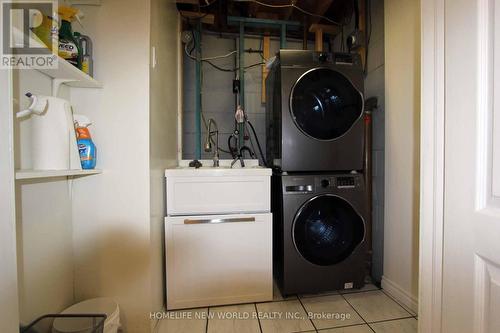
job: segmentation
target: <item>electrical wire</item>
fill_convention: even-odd
[[[238,52],[235,50],[223,55],[215,56],[203,58],[201,58],[201,61],[206,61],[219,59],[226,58]],[[198,59],[190,54],[191,53],[193,49],[192,50],[188,52],[187,50],[187,46],[188,46],[186,43],[185,48],[186,53],[191,59],[195,60],[199,60]]]
[[[366,38],[365,39],[366,43],[365,52],[365,62],[363,71],[365,76],[368,74],[368,61],[369,47],[372,31],[372,15],[371,4],[371,0],[367,0],[367,5],[366,3],[367,9],[368,29]]]
[[[260,5],[263,6],[271,8],[292,8],[296,9],[304,14],[314,17],[323,19],[333,24],[340,26],[341,24],[325,16],[317,14],[314,13],[306,10],[298,6],[294,3],[293,2],[289,4],[277,5],[265,3],[261,1],[255,0],[234,0],[234,2],[252,2]]]
[[[358,0],[354,0],[353,3],[355,19],[355,29],[358,30],[359,30],[359,22],[360,16]]]
[[[228,72],[237,72],[239,69],[239,67],[233,68],[234,69],[229,69],[223,68],[211,62],[210,60],[214,60],[228,57],[238,52],[236,51],[231,51],[231,52],[225,55],[221,56],[210,57],[201,59],[202,62],[206,62],[214,68],[221,71]],[[184,48],[186,54],[189,58],[193,60],[197,60],[198,59],[191,54],[193,52],[194,48],[194,47],[189,50],[187,49],[188,45],[187,43]],[[258,66],[264,65],[266,63],[264,62],[261,62],[250,65],[244,67],[245,70],[248,69]]]
[[[277,5],[265,3],[257,0],[234,0],[234,2],[253,2],[266,7],[273,8],[288,8],[292,7],[292,4],[289,4]]]
[[[340,26],[341,24],[325,16],[313,13],[305,10],[301,8],[294,4],[291,4],[290,7],[292,7],[307,15],[318,18],[324,19],[329,22],[336,25]]]
[[[218,1],[216,0],[215,0],[211,2],[210,2],[207,0],[205,0],[206,4],[202,5],[199,5],[200,8],[203,8],[208,7],[216,3]]]

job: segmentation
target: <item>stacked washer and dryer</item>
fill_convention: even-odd
[[[357,54],[334,53],[323,53],[299,50],[281,50],[271,68],[267,80],[267,160],[274,170],[272,184],[272,207],[274,222],[274,273],[278,286],[284,295],[321,292],[329,290],[359,288],[363,286],[369,267],[369,240],[371,229],[369,224],[367,196],[363,177],[364,153],[364,123],[363,72],[360,58]]]

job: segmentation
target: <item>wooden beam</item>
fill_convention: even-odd
[[[339,30],[339,27],[335,25],[312,24],[309,30],[310,32],[314,32],[315,34],[315,49],[318,53],[323,51],[323,36],[326,32],[326,34],[334,35],[338,34]]]
[[[266,102],[266,79],[268,74],[268,70],[266,66],[266,64],[265,63],[262,67],[262,87],[261,102],[264,103]],[[264,36],[263,39],[263,58],[267,61],[270,57],[270,36]]]
[[[309,32],[315,32],[318,30],[320,30],[327,34],[333,35],[337,35],[339,33],[340,29],[338,26],[334,25],[328,25],[320,24],[314,23],[316,24],[312,24],[309,29]]]
[[[180,11],[181,15],[188,18],[193,19],[200,19],[201,17],[201,23],[213,25],[215,21],[215,18],[213,14],[208,14],[196,12],[188,11]]]
[[[323,30],[320,28],[319,28],[315,30],[315,51],[320,52],[324,51],[323,50]]]

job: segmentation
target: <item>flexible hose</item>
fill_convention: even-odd
[[[247,122],[249,125],[251,129],[256,140],[260,155],[261,155],[262,161],[265,167],[267,167],[268,166],[267,161],[264,154],[263,153],[260,143],[253,125],[252,124],[248,119]]]
[[[228,137],[227,145],[228,143],[228,148],[232,158],[234,159],[236,157],[235,150],[231,144],[231,139],[233,138],[237,139],[236,138],[233,134]]]

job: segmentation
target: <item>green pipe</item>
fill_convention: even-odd
[[[195,75],[196,75],[195,86],[195,159],[201,160],[201,147],[202,143],[201,132],[201,122],[202,100],[202,94],[201,89],[202,81],[202,67],[201,40],[201,20],[199,20],[194,32],[195,36],[196,62]]]
[[[240,83],[239,100],[239,104],[245,111],[245,86],[244,61],[245,51],[244,53],[245,47],[245,23],[240,21],[239,26],[239,46],[238,50],[239,60],[239,77]],[[238,151],[244,144],[244,124],[238,124],[239,137],[238,142]]]
[[[275,28],[279,29],[282,25],[286,25],[290,30],[298,30],[302,27],[302,23],[297,21],[277,20],[255,18],[228,16],[227,20],[229,25],[238,25],[243,22],[246,27],[257,28],[262,28],[266,27],[271,28]]]
[[[287,26],[286,24],[282,24],[281,27],[280,44],[280,49],[285,49],[286,47],[286,38]]]

